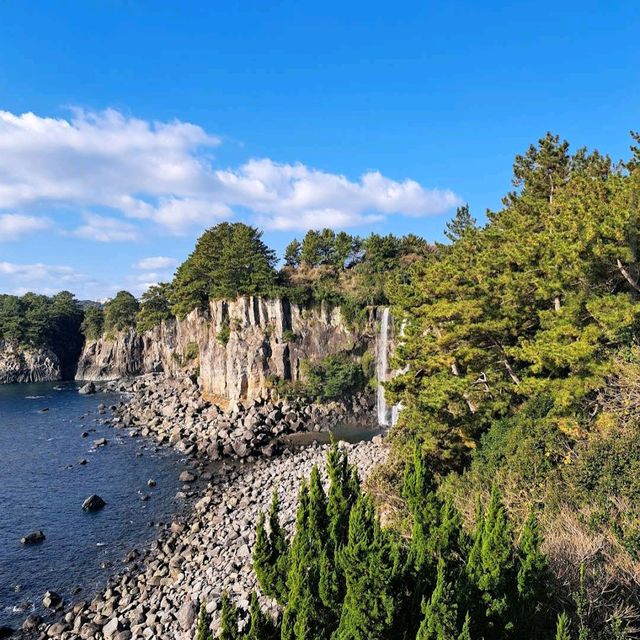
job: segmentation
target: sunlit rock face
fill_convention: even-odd
[[[254,297],[244,297],[233,301],[212,301],[207,312],[195,310],[182,320],[170,320],[141,335],[131,331],[87,343],[80,358],[76,378],[86,380],[105,380],[161,371],[173,376],[191,371],[197,376],[200,389],[211,396],[231,401],[256,399],[267,392],[274,377],[289,380],[299,380],[302,374],[301,367],[303,360],[316,361],[328,355],[347,351],[359,356],[375,347],[375,321],[373,313],[364,329],[353,330],[344,322],[339,308],[323,304],[312,308],[301,307],[283,299],[266,299]]]

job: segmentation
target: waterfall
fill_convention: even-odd
[[[383,383],[388,379],[389,373],[388,357],[389,351],[389,318],[390,316],[389,307],[384,307],[380,321],[380,326],[376,342],[376,362],[377,390],[377,413],[379,426],[388,426],[393,423],[393,409],[388,406],[385,397],[385,391]]]

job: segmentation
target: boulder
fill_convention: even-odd
[[[40,530],[31,533],[21,538],[21,543],[25,545],[35,544],[44,540],[45,536],[44,532]]]
[[[108,444],[108,440],[107,439],[103,437],[104,438],[100,438],[93,441],[93,448],[96,449],[107,445]]]
[[[101,497],[96,494],[93,494],[84,501],[82,505],[82,509],[86,511],[97,511],[102,509],[106,504],[106,503]]]
[[[177,615],[177,619],[181,627],[185,631],[189,631],[195,622],[196,612],[195,608],[192,602],[189,601],[182,605]]]
[[[185,483],[193,482],[195,480],[195,476],[191,473],[188,471],[184,471],[180,474],[179,479],[179,481]]]
[[[94,383],[95,382],[89,382],[81,387],[78,392],[81,394],[86,395],[95,394],[96,392],[96,387]]]
[[[47,591],[44,596],[42,602],[43,606],[49,609],[56,611],[61,610],[63,607],[64,603],[63,599],[60,595],[53,591]]]

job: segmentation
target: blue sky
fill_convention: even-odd
[[[627,156],[629,129],[640,129],[640,7],[637,2],[304,2],[167,2],[102,0],[41,2],[3,0],[0,11],[0,292],[73,290],[81,297],[105,298],[121,287],[139,292],[150,282],[170,277],[175,264],[185,258],[203,229],[223,219],[247,221],[264,227],[266,241],[279,251],[308,227],[334,226],[356,233],[412,232],[438,240],[457,202],[467,202],[480,220],[487,208],[495,209],[510,186],[512,158],[550,129],[568,139],[575,146],[596,147],[616,158]]]

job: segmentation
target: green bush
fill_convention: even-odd
[[[221,344],[226,346],[230,338],[231,332],[229,320],[228,318],[225,318],[222,323],[219,331],[216,336],[216,338]]]
[[[367,382],[360,362],[355,361],[348,355],[339,354],[329,356],[316,363],[304,363],[303,368],[306,394],[312,399],[318,402],[325,402],[347,398],[364,389]]]

